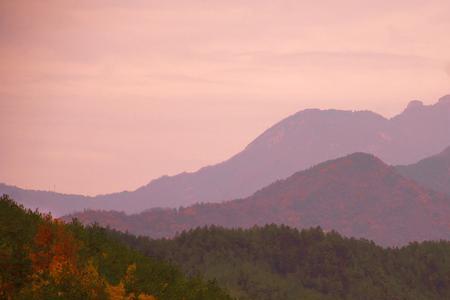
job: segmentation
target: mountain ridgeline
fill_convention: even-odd
[[[247,197],[276,180],[286,178],[299,170],[303,170],[321,162],[356,152],[372,153],[387,163],[394,165],[410,164],[439,152],[450,144],[450,96],[445,96],[433,105],[424,105],[418,101],[412,101],[402,113],[389,119],[368,111],[350,111],[310,109],[299,112],[279,122],[267,130],[253,141],[241,152],[221,163],[203,168],[195,172],[161,177],[134,191],[87,197],[46,192],[25,190],[0,184],[0,193],[8,193],[19,202],[32,209],[38,208],[42,211],[49,211],[58,216],[87,208],[96,209],[110,209],[132,213],[136,213],[153,207],[172,207],[185,206],[202,202],[218,202]]]
[[[438,154],[422,160],[414,164],[402,166],[397,166],[397,170],[404,176],[412,179],[424,186],[425,186],[434,190],[440,192],[450,195],[450,147],[445,149],[445,150]]]
[[[362,153],[355,153],[345,157],[325,162],[307,170],[296,173],[286,179],[278,181],[260,190],[250,197],[219,203],[203,203],[177,209],[151,209],[138,214],[128,215],[122,212],[106,211],[85,211],[64,217],[65,221],[76,218],[83,223],[95,223],[140,235],[144,235],[156,238],[165,237],[172,237],[178,232],[205,225],[217,225],[230,228],[249,228],[255,225],[282,224],[298,228],[306,228],[320,226],[326,230],[335,230],[346,236],[366,238],[372,240],[381,245],[403,245],[413,241],[450,239],[450,197],[419,186],[415,181],[405,178],[393,167],[387,165],[373,155]]]

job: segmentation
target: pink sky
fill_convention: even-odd
[[[305,108],[369,109],[387,116],[399,113],[411,99],[420,99],[429,105],[450,91],[450,1],[320,1],[320,5],[309,1],[14,1],[0,1],[0,136],[2,143],[0,159],[0,181],[22,187],[71,193],[92,194],[134,189],[161,175],[195,170],[205,165],[222,161],[239,151],[261,132],[282,118]]]

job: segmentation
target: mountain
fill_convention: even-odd
[[[438,154],[422,160],[414,164],[403,166],[397,166],[397,170],[404,176],[412,179],[424,186],[425,186],[439,192],[445,193],[450,196],[450,146],[442,152]]]
[[[39,209],[40,212],[48,213],[49,212],[56,216],[60,216],[75,211],[82,210],[87,207],[94,209],[96,208],[93,198],[79,195],[71,195],[45,191],[21,189],[21,188],[0,183],[0,194],[6,194],[25,207],[34,210]]]
[[[78,198],[54,194],[45,207],[57,215],[85,208],[101,208],[136,213],[152,207],[173,207],[184,206],[200,202],[217,202],[246,197],[265,186],[279,179],[285,178],[300,170],[308,168],[318,163],[356,152],[372,153],[387,163],[395,165],[412,163],[436,153],[450,144],[450,95],[442,98],[434,105],[424,105],[418,101],[412,101],[402,113],[390,119],[368,111],[351,111],[308,109],[297,113],[279,122],[259,136],[242,151],[224,162],[203,168],[195,172],[161,177],[134,191],[102,195],[90,198],[82,197]],[[22,197],[24,191],[19,191],[14,196],[17,201],[25,204],[30,203],[36,207],[42,207],[37,199],[41,194],[36,195],[32,192],[26,194],[27,198]],[[68,209],[56,209],[52,207],[61,207],[59,202],[66,202]],[[0,193],[4,192],[4,188],[0,187]]]
[[[86,211],[63,217],[68,221],[74,217],[85,224],[94,222],[120,230],[156,238],[174,236],[177,232],[205,225],[216,225],[233,228],[237,227],[248,228],[253,226],[273,223],[286,225],[298,228],[306,228],[320,226],[326,230],[335,230],[347,236],[371,239],[382,245],[402,245],[412,241],[443,239],[450,239],[450,198],[443,195],[421,187],[415,182],[400,175],[396,170],[372,155],[361,153],[355,153],[348,156],[320,164],[310,169],[296,173],[285,180],[278,181],[260,190],[250,197],[221,203],[198,204],[184,208],[174,209],[153,209],[137,214],[128,215],[124,213],[107,211]]]

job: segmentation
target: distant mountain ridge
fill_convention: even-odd
[[[93,197],[84,196],[80,195],[55,193],[56,192],[23,189],[18,187],[0,183],[0,194],[6,194],[15,199],[17,203],[21,204],[25,207],[33,210],[37,209],[41,212],[47,213],[50,212],[55,216],[59,216],[88,207],[93,209],[97,208]]]
[[[445,149],[445,150],[438,154],[422,160],[414,164],[403,166],[397,166],[397,170],[404,176],[412,179],[424,186],[425,186],[439,192],[445,193],[450,196],[450,146]]]
[[[133,213],[139,212],[152,207],[178,207],[200,202],[217,202],[250,196],[254,192],[276,180],[285,178],[300,170],[308,168],[318,163],[359,151],[374,154],[390,165],[409,164],[439,152],[450,144],[450,96],[444,96],[435,105],[424,105],[419,101],[412,101],[402,113],[389,120],[375,113],[367,111],[348,111],[308,109],[297,113],[279,122],[267,130],[253,141],[241,152],[224,162],[203,168],[193,173],[182,173],[175,176],[163,176],[132,192],[123,192],[93,197],[85,197],[51,194],[49,200],[43,205],[41,191],[37,194],[31,191],[15,190],[11,187],[0,186],[0,193],[8,190],[17,201],[31,208],[39,208],[60,215],[87,208],[98,209],[111,209]]]
[[[307,170],[296,173],[285,180],[278,181],[260,190],[250,197],[221,203],[198,204],[181,209],[152,209],[139,214],[127,215],[123,213],[103,211],[87,211],[64,217],[65,221],[75,217],[83,223],[96,223],[140,235],[146,235],[157,238],[174,236],[177,232],[205,225],[216,225],[235,228],[239,227],[244,228],[272,223],[283,224],[298,228],[306,228],[320,226],[327,230],[335,230],[347,236],[370,239],[382,245],[403,245],[413,241],[444,239],[450,239],[450,197],[423,188],[415,182],[400,175],[395,168],[387,165],[374,156],[363,153],[356,153],[345,157],[325,162]]]

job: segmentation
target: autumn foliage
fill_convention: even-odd
[[[193,299],[229,299],[227,295],[215,285],[208,284],[197,278],[188,278],[175,268],[166,263],[148,258],[130,249],[118,241],[109,237],[103,228],[96,226],[87,228],[76,222],[67,224],[54,220],[49,216],[23,209],[5,195],[0,200],[0,299],[115,299],[120,300]]]

